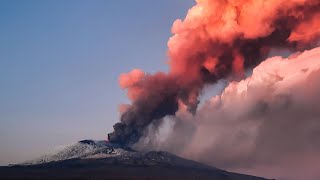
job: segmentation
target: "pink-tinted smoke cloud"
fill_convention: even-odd
[[[121,115],[120,122],[114,125],[114,132],[109,134],[109,141],[127,146],[136,143],[150,124],[168,115],[174,115],[182,105],[195,115],[199,102],[198,98],[205,85],[214,83],[223,78],[239,79],[244,78],[244,69],[253,67],[266,58],[272,48],[288,49],[292,51],[308,49],[317,46],[319,38],[319,24],[317,20],[320,14],[320,0],[197,0],[195,6],[190,9],[185,19],[175,21],[172,28],[173,35],[168,42],[168,52],[170,69],[168,73],[145,74],[140,70],[134,70],[127,74],[122,74],[119,81],[122,88],[127,90],[128,96],[132,103],[121,108]]]

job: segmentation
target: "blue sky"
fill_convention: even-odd
[[[167,71],[166,59],[167,41],[171,35],[170,31],[173,21],[178,18],[183,18],[190,7],[194,4],[194,0],[163,0],[159,1],[141,0],[137,1],[113,0],[27,0],[0,0],[0,7],[0,148],[0,165],[31,159],[58,146],[72,143],[85,138],[105,139],[107,132],[112,131],[112,126],[118,119],[117,108],[119,104],[128,102],[124,92],[118,86],[117,80],[120,73],[127,72],[134,68],[140,68],[151,73],[159,70]]]

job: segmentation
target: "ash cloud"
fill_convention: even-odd
[[[320,176],[319,170],[320,164],[320,84],[320,47],[315,49],[291,56],[285,59],[280,57],[269,58],[253,69],[252,76],[238,82],[231,82],[225,89],[221,95],[214,96],[199,108],[198,113],[194,116],[187,111],[180,109],[175,116],[166,117],[174,122],[169,124],[168,131],[159,131],[155,129],[145,134],[135,146],[139,149],[153,149],[170,151],[184,157],[189,158],[221,168],[242,173],[248,173],[260,176],[285,180],[317,180]],[[155,137],[154,133],[163,134]],[[158,137],[165,137],[160,142]]]
[[[179,108],[186,107],[192,114],[196,114],[199,102],[198,98],[206,84],[214,84],[221,79],[229,77],[238,80],[244,78],[244,69],[254,67],[267,57],[272,48],[284,48],[292,51],[308,49],[317,45],[319,38],[319,24],[317,18],[320,14],[320,2],[316,0],[259,0],[255,1],[249,0],[196,0],[197,4],[189,10],[184,20],[175,20],[172,29],[173,36],[168,41],[168,52],[170,69],[168,73],[147,74],[139,70],[134,70],[130,73],[121,75],[119,80],[121,87],[128,91],[128,96],[132,103],[122,107],[120,122],[114,126],[114,132],[109,134],[109,141],[126,146],[130,146],[136,143],[150,124],[155,124],[164,117],[170,115],[175,115]]]

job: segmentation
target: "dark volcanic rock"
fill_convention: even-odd
[[[96,145],[96,143],[92,140],[82,140],[80,141],[79,142],[79,143],[91,145]]]

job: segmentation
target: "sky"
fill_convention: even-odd
[[[19,0],[0,0],[0,7],[0,166],[32,159],[57,147],[69,144],[84,139],[106,139],[107,133],[112,131],[112,125],[119,120],[118,108],[119,104],[128,102],[125,92],[118,87],[118,76],[122,73],[127,72],[134,68],[140,68],[150,73],[158,71],[167,71],[167,42],[171,34],[171,26],[175,19],[184,17],[188,9],[194,4],[194,0],[165,0],[157,1],[143,0],[135,1],[113,0],[61,0],[51,1],[31,0],[27,1]]]

